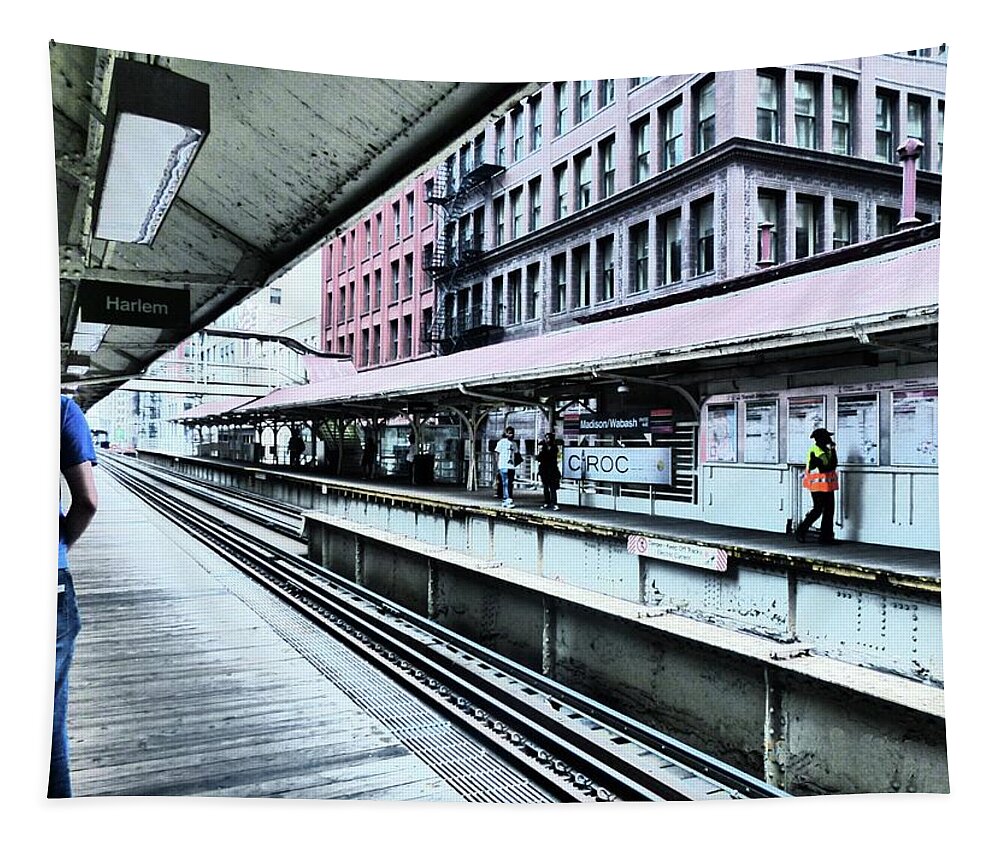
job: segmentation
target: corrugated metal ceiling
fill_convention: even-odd
[[[52,43],[51,60],[60,255],[62,369],[64,386],[76,386],[80,403],[87,408],[192,332],[208,323],[316,247],[329,233],[456,139],[462,131],[520,94],[524,84],[411,81],[334,76],[143,55]],[[212,130],[152,246],[109,243],[89,236],[90,208],[108,89],[116,57],[155,63],[210,85]],[[66,372],[78,314],[77,289],[81,279],[190,289],[193,314],[189,328],[169,330],[111,326],[79,382]]]

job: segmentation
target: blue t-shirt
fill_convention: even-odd
[[[80,407],[69,397],[61,396],[60,461],[60,472],[88,461],[96,465],[96,456],[89,426]],[[68,568],[67,550],[61,528],[61,520],[64,515],[60,504],[60,525],[58,563],[59,568]]]

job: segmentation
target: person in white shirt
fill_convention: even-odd
[[[513,487],[516,445],[514,441],[514,429],[508,426],[505,430],[504,434],[496,444],[497,469],[501,478],[503,507],[508,508],[515,507],[511,496]]]

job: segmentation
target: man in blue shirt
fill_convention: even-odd
[[[71,797],[67,727],[68,677],[75,641],[80,625],[74,589],[68,563],[68,551],[84,532],[97,510],[97,494],[92,466],[96,464],[96,456],[88,424],[81,409],[71,398],[61,396],[60,447],[60,471],[66,482],[71,498],[70,509],[64,514],[60,505],[59,526],[57,621],[56,663],[52,745],[48,792],[50,798]]]

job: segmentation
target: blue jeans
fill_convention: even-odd
[[[48,793],[48,798],[61,798],[72,797],[69,766],[69,746],[67,728],[67,713],[69,690],[69,672],[75,644],[75,639],[80,629],[80,622],[73,583],[69,570],[62,569],[58,571],[59,582],[66,589],[57,595],[57,630],[54,710]]]
[[[511,492],[512,489],[513,469],[509,468],[501,468],[499,472],[501,480],[503,499],[508,500],[512,499]]]

